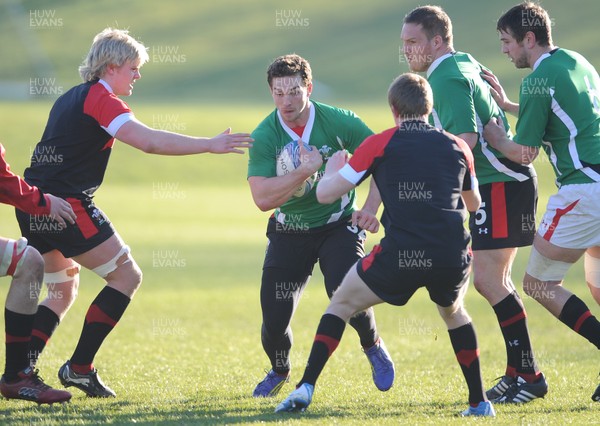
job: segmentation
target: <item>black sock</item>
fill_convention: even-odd
[[[43,305],[39,305],[34,319],[32,332],[31,333],[31,340],[29,344],[29,350],[28,354],[30,362],[30,365],[35,366],[39,357],[46,346],[48,341],[58,326],[60,321],[56,313],[49,308]]]
[[[460,327],[448,331],[453,348],[467,383],[469,394],[469,402],[473,407],[485,400],[479,360],[479,350],[474,329],[472,323],[469,323]]]
[[[84,373],[91,370],[93,359],[107,335],[111,332],[123,314],[130,301],[129,297],[117,290],[106,285],[92,303],[87,313],[80,339],[71,359],[73,370],[79,373]]]
[[[6,361],[4,375],[5,380],[8,382],[16,380],[19,372],[25,369],[29,366],[28,353],[30,339],[34,318],[34,314],[22,314],[16,313],[5,308],[4,316],[5,318],[5,333]]]
[[[533,382],[539,377],[539,371],[536,364],[531,346],[527,324],[527,315],[521,300],[516,292],[512,292],[503,300],[493,306],[495,312],[505,341],[507,356],[507,364],[506,375],[513,377],[520,376],[528,382]]]
[[[584,302],[573,294],[567,301],[563,307],[558,319],[592,343],[600,350],[600,322],[593,316]]]
[[[360,312],[350,318],[349,323],[357,332],[359,336],[361,346],[368,349],[374,345],[379,338],[376,325],[373,308]]]
[[[326,363],[339,344],[345,328],[346,324],[341,318],[331,314],[325,314],[321,318],[313,344],[308,360],[304,374],[298,385],[305,383],[310,384],[314,386]]]

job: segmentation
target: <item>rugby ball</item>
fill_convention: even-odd
[[[277,156],[276,161],[276,172],[277,176],[283,176],[289,173],[301,165],[300,156],[300,147],[297,141],[291,141],[283,147]],[[314,187],[316,175],[316,173],[310,177],[297,189],[293,195],[295,197],[301,197],[305,195]],[[312,147],[306,144],[304,144],[307,151],[312,151]]]

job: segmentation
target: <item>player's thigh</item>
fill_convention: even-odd
[[[550,249],[551,245],[559,248],[576,250],[600,246],[600,182],[591,184],[583,184],[563,185],[557,192],[549,198],[546,211],[540,224],[536,238],[536,245],[541,247],[540,253],[554,259],[551,254],[546,254],[541,251],[546,248]],[[552,244],[540,244],[540,239]],[[576,260],[557,259],[555,260],[572,261]]]
[[[323,274],[327,293],[330,297],[339,286],[346,275],[356,262],[364,256],[365,231],[347,222],[329,231],[319,248],[318,256],[320,268]]]
[[[347,321],[355,314],[377,304],[383,303],[383,300],[376,295],[367,285],[358,274],[356,270],[356,266],[352,266],[348,272],[340,285],[332,296],[330,304],[325,313],[333,314]]]
[[[141,271],[129,251],[129,247],[124,242],[116,232],[105,241],[88,251],[80,255],[72,257],[75,261],[108,281],[112,281],[119,282],[124,281],[133,286],[137,286],[141,281]]]
[[[479,189],[482,198],[481,205],[477,212],[470,215],[469,226],[472,236],[472,250],[489,250],[527,246],[531,245],[536,231],[535,220],[537,205],[537,178],[531,178],[523,182],[496,182],[480,185]]]

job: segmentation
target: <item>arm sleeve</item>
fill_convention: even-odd
[[[9,164],[5,160],[5,148],[0,144],[0,202],[11,205],[30,214],[49,214],[50,210],[50,204],[44,195],[38,188],[30,186],[23,179],[11,172]]]
[[[436,126],[441,125],[442,129],[453,134],[470,133],[478,133],[475,107],[470,85],[466,79],[453,78],[445,79],[443,87],[435,87],[434,104],[434,115],[438,117],[440,123],[435,123]]]
[[[543,138],[545,134],[551,108],[551,94],[546,94],[543,96],[535,92],[535,84],[530,84],[529,79],[525,79],[522,83],[520,92],[519,113],[514,140],[517,144],[534,147],[541,147]]]
[[[389,142],[391,135],[397,130],[394,128],[380,134],[370,136],[357,148],[350,160],[339,172],[344,178],[355,185],[359,184],[371,174],[372,174],[375,167],[376,160],[383,156],[385,148]]]
[[[114,137],[122,125],[131,120],[134,116],[127,104],[105,88],[102,84],[99,83],[92,86],[84,103],[84,113],[94,118],[105,131]]]
[[[268,177],[276,177],[276,158],[277,154],[274,143],[272,143],[272,139],[276,135],[263,131],[256,130],[250,135],[255,141],[249,150],[248,171],[247,177],[255,176]]]

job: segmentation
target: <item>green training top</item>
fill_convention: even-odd
[[[473,150],[477,178],[480,185],[496,182],[519,181],[525,181],[536,174],[532,166],[525,166],[510,161],[500,152],[491,147],[483,138],[483,126],[493,117],[501,117],[510,136],[510,130],[509,125],[503,112],[494,100],[489,89],[489,85],[480,75],[484,67],[469,54],[460,52],[453,52],[436,59],[427,70],[427,77],[432,89],[434,101],[433,110],[430,116],[430,124],[456,135],[463,133],[478,133],[478,142]]]
[[[334,222],[352,213],[355,209],[355,190],[351,191],[335,202],[329,205],[317,203],[315,188],[324,171],[326,160],[337,151],[345,149],[351,153],[369,136],[373,133],[360,118],[351,111],[334,107],[311,100],[311,114],[302,136],[304,142],[317,148],[323,157],[324,163],[317,175],[317,183],[308,193],[301,197],[292,197],[275,211],[276,220],[290,230],[306,230]],[[252,133],[254,140],[253,146],[249,151],[248,177],[255,176],[276,177],[276,156],[289,141],[301,139],[298,135],[284,123],[276,109],[264,119]]]
[[[541,56],[533,66],[533,72],[522,81],[519,99],[519,116],[516,128],[515,142],[525,146],[543,147],[552,163],[556,176],[557,185],[588,183],[600,181],[600,81],[597,71],[584,57],[575,52],[563,49],[557,49]]]

